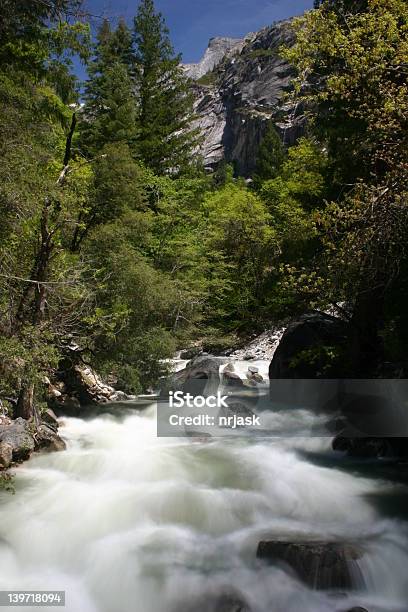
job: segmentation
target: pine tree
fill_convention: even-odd
[[[85,153],[92,156],[102,149],[105,144],[123,142],[128,144],[132,151],[136,153],[137,119],[137,107],[134,92],[134,86],[130,73],[130,66],[132,62],[131,35],[124,22],[120,22],[116,31],[112,33],[109,22],[105,20],[100,28],[95,49],[95,57],[88,69],[89,79],[85,88],[82,134],[82,145]]]
[[[253,178],[255,186],[259,189],[264,181],[272,179],[276,177],[285,159],[285,149],[273,123],[274,122],[270,122],[261,143],[258,154],[255,170]]]
[[[160,174],[182,172],[190,166],[194,157],[193,153],[198,143],[198,131],[191,128],[193,99],[188,82],[180,65],[181,57],[175,54],[169,38],[169,33],[162,15],[156,12],[153,0],[142,0],[134,24],[135,64],[140,110],[140,120],[139,149],[143,160],[151,169]]]

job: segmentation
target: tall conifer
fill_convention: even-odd
[[[137,86],[140,110],[140,123],[139,148],[143,161],[158,174],[181,172],[187,169],[191,164],[198,141],[198,131],[191,128],[193,100],[188,81],[180,64],[181,60],[180,56],[175,54],[169,38],[169,32],[161,13],[156,12],[153,0],[142,0],[134,24],[135,62]]]
[[[136,153],[137,119],[137,107],[134,90],[134,85],[130,72],[132,60],[132,44],[131,35],[125,23],[121,20],[116,31],[112,31],[109,22],[105,19],[98,33],[94,59],[88,68],[89,78],[85,88],[82,136],[82,141],[85,152],[92,155],[101,150],[105,144],[124,142],[129,145],[132,151]]]

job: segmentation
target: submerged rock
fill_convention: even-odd
[[[258,546],[257,553],[257,558],[273,563],[283,563],[290,567],[303,582],[313,589],[350,589],[362,585],[362,577],[357,564],[357,560],[362,557],[363,553],[358,547],[347,544],[318,542],[306,543],[300,543],[273,541],[261,541]]]
[[[222,592],[209,593],[191,601],[185,603],[181,603],[176,606],[172,612],[251,612],[251,609],[242,594],[232,589],[227,589]]]

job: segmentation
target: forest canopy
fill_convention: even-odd
[[[27,418],[45,401],[43,378],[53,376],[69,356],[115,380],[119,387],[132,393],[154,387],[176,349],[196,342],[215,350],[233,344],[240,335],[262,330],[313,309],[333,308],[347,317],[353,330],[348,366],[354,375],[380,375],[382,363],[391,363],[395,369],[406,367],[408,285],[407,280],[408,10],[405,0],[317,1],[316,8],[293,21],[295,44],[279,51],[294,69],[292,97],[304,110],[306,122],[303,135],[290,147],[284,147],[272,120],[267,126],[252,181],[246,181],[225,164],[214,175],[205,172],[198,153],[201,136],[194,118],[192,87],[172,46],[169,30],[151,0],[142,0],[132,23],[101,21],[95,39],[80,0],[29,1],[22,3],[3,0],[0,22],[0,400],[16,399],[13,415]],[[73,72],[73,55],[85,63],[89,75],[82,89]]]

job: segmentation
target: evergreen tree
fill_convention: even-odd
[[[153,0],[142,0],[134,22],[135,62],[140,111],[140,132],[138,141],[141,156],[147,166],[160,174],[179,172],[184,170],[190,166],[195,148],[198,142],[198,131],[191,129],[193,99],[188,82],[180,65],[181,57],[175,54],[170,41],[169,32],[161,14],[156,12]]]
[[[105,144],[123,142],[129,145],[134,153],[137,131],[137,110],[133,83],[129,72],[131,60],[131,35],[124,22],[120,22],[116,31],[112,33],[109,22],[105,19],[98,33],[94,59],[88,69],[89,77],[85,90],[85,103],[83,115],[84,119],[82,129],[82,143],[85,153],[92,156],[102,149]]]
[[[255,171],[253,178],[255,186],[259,188],[264,181],[272,179],[276,177],[285,159],[285,149],[273,123],[270,122],[261,143],[258,154]]]

